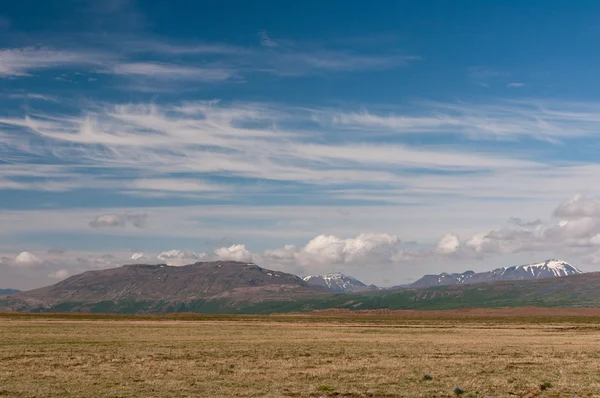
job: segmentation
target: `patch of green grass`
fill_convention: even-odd
[[[552,387],[552,383],[548,381],[544,381],[540,386],[540,390],[543,391],[548,389]]]

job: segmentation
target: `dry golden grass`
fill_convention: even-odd
[[[575,323],[503,322],[492,320],[442,320],[394,319],[378,322],[367,319],[326,319],[285,317],[196,321],[162,320],[28,318],[0,317],[0,397],[318,397],[335,396],[362,397],[451,397],[456,386],[465,390],[468,397],[585,397],[600,396],[600,325],[596,317]],[[550,382],[551,387],[541,392],[540,384]],[[425,373],[433,374],[433,381],[422,380]]]

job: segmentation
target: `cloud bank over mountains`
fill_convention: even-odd
[[[509,219],[506,227],[476,234],[462,238],[452,233],[441,236],[437,242],[421,245],[410,242],[403,243],[398,236],[385,233],[364,233],[354,237],[342,237],[331,235],[318,235],[299,247],[290,243],[282,247],[253,252],[243,244],[231,244],[207,252],[203,251],[196,252],[188,249],[174,249],[157,253],[143,252],[121,253],[117,256],[106,254],[98,256],[79,256],[60,251],[39,255],[26,251],[21,252],[12,257],[3,256],[2,266],[31,270],[40,269],[47,271],[48,278],[61,279],[85,270],[114,267],[127,263],[165,263],[172,266],[180,266],[202,261],[230,260],[244,262],[250,262],[280,270],[309,274],[343,270],[347,272],[377,273],[390,267],[397,273],[396,283],[403,282],[403,273],[406,267],[415,268],[424,263],[442,260],[459,261],[464,269],[481,260],[504,254],[529,253],[532,258],[552,250],[583,259],[591,264],[600,263],[600,199],[578,195],[559,204],[547,222],[518,222]]]

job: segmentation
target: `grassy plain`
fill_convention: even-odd
[[[424,312],[405,316],[349,315],[207,316],[154,316],[50,315],[12,314],[0,315],[0,397],[352,397],[452,397],[457,386],[463,389],[466,397],[600,397],[600,318],[592,316],[523,317],[444,315]],[[432,374],[433,380],[424,380],[423,374]]]

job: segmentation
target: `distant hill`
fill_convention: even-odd
[[[266,301],[287,301],[298,298],[326,293],[324,289],[309,285],[299,277],[294,275],[262,268],[255,264],[227,261],[204,262],[178,267],[164,265],[147,265],[143,264],[129,265],[111,269],[90,271],[68,278],[54,285],[9,296],[0,302],[0,309],[47,311],[158,312],[182,310],[187,304],[197,302],[226,302],[231,306],[235,306],[239,303],[256,303]]]
[[[0,289],[0,295],[6,295],[15,294],[20,292],[20,290],[12,289]]]
[[[227,262],[207,262],[178,267],[163,265],[126,265],[118,268],[85,272],[48,287],[0,297],[0,311],[59,312],[75,311],[84,312],[146,313],[183,312],[220,313],[252,313],[299,312],[334,308],[363,310],[384,309],[430,309],[490,308],[527,306],[548,307],[600,307],[600,273],[582,273],[566,263],[551,260],[543,263],[525,266],[503,268],[504,272],[518,276],[525,272],[535,277],[551,272],[555,275],[574,274],[558,277],[545,277],[538,279],[523,276],[520,280],[446,284],[437,286],[371,290],[356,292],[332,293],[331,288],[349,289],[349,280],[356,289],[360,282],[340,277],[321,278],[330,284],[326,286],[311,285],[298,276],[262,268],[253,263]],[[334,282],[340,282],[342,287],[335,287]]]
[[[367,285],[360,281],[352,277],[339,273],[331,273],[329,274],[313,276],[308,276],[302,279],[310,285],[321,287],[333,292],[357,292],[371,290],[376,290],[379,288],[374,285]]]
[[[459,274],[455,273],[452,274],[444,273],[437,275],[426,275],[409,286],[412,287],[422,287],[448,285],[465,284],[506,280],[530,280],[562,276],[575,275],[583,273],[579,269],[564,261],[551,259],[543,262],[517,266],[498,268],[491,271],[476,273],[472,271],[468,271]]]
[[[286,303],[281,303],[277,306],[269,306],[268,310],[272,312],[295,312],[337,308],[359,310],[391,309],[396,310],[438,310],[447,309],[521,307],[527,306],[544,307],[600,307],[600,272],[579,274],[561,277],[514,281],[499,281],[479,283],[450,285],[421,288],[408,288],[393,290],[382,290],[359,293],[336,294],[328,296],[301,299]],[[254,310],[261,310],[260,306]]]

